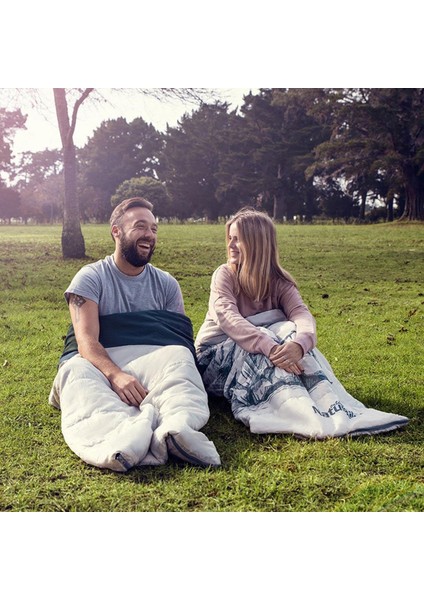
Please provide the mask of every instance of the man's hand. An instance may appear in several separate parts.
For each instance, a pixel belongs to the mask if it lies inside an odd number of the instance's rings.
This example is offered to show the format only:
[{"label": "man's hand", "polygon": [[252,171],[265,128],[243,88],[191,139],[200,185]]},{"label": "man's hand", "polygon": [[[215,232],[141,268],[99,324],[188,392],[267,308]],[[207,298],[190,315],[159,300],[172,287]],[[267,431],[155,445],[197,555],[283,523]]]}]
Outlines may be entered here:
[{"label": "man's hand", "polygon": [[135,377],[123,371],[118,371],[117,373],[109,376],[109,380],[113,389],[123,402],[130,406],[138,407],[147,396],[148,392]]},{"label": "man's hand", "polygon": [[304,371],[298,364],[303,357],[303,349],[298,343],[290,341],[280,345],[275,345],[271,350],[269,358],[274,365],[285,370],[285,371],[299,375]]}]

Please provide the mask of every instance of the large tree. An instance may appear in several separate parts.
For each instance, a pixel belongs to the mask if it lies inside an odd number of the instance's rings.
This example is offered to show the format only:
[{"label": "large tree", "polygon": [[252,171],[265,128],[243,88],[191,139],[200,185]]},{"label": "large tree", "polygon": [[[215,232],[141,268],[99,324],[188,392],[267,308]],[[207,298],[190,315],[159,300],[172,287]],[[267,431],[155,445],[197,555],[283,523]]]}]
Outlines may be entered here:
[{"label": "large tree", "polygon": [[356,180],[361,186],[365,184],[378,193],[384,187],[387,191],[388,203],[397,195],[404,196],[405,201],[402,219],[411,220],[424,220],[424,88],[351,88],[338,90],[326,89],[326,101],[311,108],[312,112],[331,115],[332,136],[330,140],[317,147],[314,173],[343,176],[347,179]]},{"label": "large tree", "polygon": [[81,184],[85,189],[90,188],[96,199],[96,205],[91,208],[91,216],[103,221],[108,219],[111,212],[111,197],[122,182],[137,177],[157,177],[158,157],[163,145],[163,135],[141,118],[135,119],[129,123],[124,117],[103,122],[94,132],[88,141],[85,147],[78,152]]},{"label": "large tree", "polygon": [[0,219],[9,222],[13,218],[17,218],[21,217],[21,199],[20,195],[17,190],[6,186],[0,181]]},{"label": "large tree", "polygon": [[73,105],[71,115],[69,109],[69,97],[65,88],[54,88],[54,99],[62,146],[64,174],[64,204],[62,238],[62,253],[64,258],[85,258],[85,244],[81,229],[79,200],[77,193],[77,172],[76,149],[74,142],[74,136],[79,108],[89,95],[93,92],[94,88],[88,88],[81,90]]},{"label": "large tree", "polygon": [[17,162],[16,172],[19,179],[16,186],[21,195],[21,217],[26,221],[31,218],[39,222],[51,222],[58,221],[62,216],[64,200],[63,179],[63,168],[61,151],[45,149],[37,152],[23,152]]},{"label": "large tree", "polygon": [[122,182],[118,187],[115,194],[111,198],[111,207],[114,207],[127,198],[136,197],[143,197],[153,203],[155,215],[159,217],[167,217],[172,216],[170,202],[170,197],[164,184],[156,179],[151,177],[136,177]]},{"label": "large tree", "polygon": [[[62,146],[65,187],[65,194],[62,239],[62,253],[64,258],[83,258],[85,254],[85,244],[81,229],[79,200],[77,192],[77,171],[76,148],[74,142],[74,137],[79,109],[89,96],[93,97],[96,92],[95,88],[76,89],[54,88],[53,93]],[[138,90],[141,94],[153,96],[161,100],[176,99],[198,102],[209,94],[207,90],[195,88],[151,88]]]},{"label": "large tree", "polygon": [[16,132],[16,130],[25,127],[26,118],[19,109],[11,111],[4,108],[0,108],[0,172],[2,171],[7,173],[10,179],[13,174],[12,171],[12,161],[13,157],[12,148],[13,137]]},{"label": "large tree", "polygon": [[17,161],[16,173],[22,183],[29,184],[27,183],[37,184],[43,182],[48,176],[59,174],[63,168],[63,164],[61,152],[57,150],[44,149],[46,150],[36,152],[28,151],[22,153]]},{"label": "large tree", "polygon": [[14,217],[20,217],[20,196],[19,192],[10,186],[16,174],[15,166],[13,164],[13,154],[12,149],[13,137],[17,129],[24,128],[25,124],[26,118],[19,109],[11,111],[4,108],[0,108],[0,218],[9,221]]},{"label": "large tree", "polygon": [[159,170],[160,178],[165,181],[172,198],[176,216],[181,218],[194,217],[206,217],[213,220],[219,216],[221,207],[217,193],[219,184],[218,175],[222,158],[228,150],[228,142],[236,114],[228,112],[229,105],[224,102],[203,103],[198,110],[189,115],[185,114],[179,122],[177,127],[167,129],[165,140],[165,148],[162,155]]},{"label": "large tree", "polygon": [[286,217],[290,219],[295,215],[304,215],[309,219],[317,210],[317,201],[313,182],[306,179],[305,172],[314,159],[313,152],[315,145],[323,141],[328,135],[327,127],[308,114],[307,107],[310,98],[301,90],[292,89],[262,88],[258,94],[248,94],[244,99],[244,105],[240,108],[244,117],[237,127],[232,127],[229,150],[221,165],[220,176],[220,191],[243,199],[265,209],[276,218]]}]

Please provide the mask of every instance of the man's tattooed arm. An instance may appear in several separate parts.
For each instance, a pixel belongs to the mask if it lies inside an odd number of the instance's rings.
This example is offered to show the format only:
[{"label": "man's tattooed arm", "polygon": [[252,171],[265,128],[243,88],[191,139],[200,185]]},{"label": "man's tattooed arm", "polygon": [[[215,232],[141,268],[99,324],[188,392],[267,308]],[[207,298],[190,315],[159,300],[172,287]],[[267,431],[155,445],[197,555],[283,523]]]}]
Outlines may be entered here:
[{"label": "man's tattooed arm", "polygon": [[126,405],[138,407],[142,403],[148,392],[137,378],[129,373],[122,371],[120,367],[112,361],[108,353],[99,340],[100,327],[99,322],[99,311],[97,303],[76,294],[70,293],[69,298],[69,307],[77,341],[79,354],[94,365],[108,379],[113,390]]},{"label": "man's tattooed arm", "polygon": [[77,323],[79,320],[80,315],[79,314],[81,306],[86,302],[85,298],[79,295],[74,294],[70,294],[70,301],[69,301],[72,306],[74,306],[75,312],[75,319]]}]

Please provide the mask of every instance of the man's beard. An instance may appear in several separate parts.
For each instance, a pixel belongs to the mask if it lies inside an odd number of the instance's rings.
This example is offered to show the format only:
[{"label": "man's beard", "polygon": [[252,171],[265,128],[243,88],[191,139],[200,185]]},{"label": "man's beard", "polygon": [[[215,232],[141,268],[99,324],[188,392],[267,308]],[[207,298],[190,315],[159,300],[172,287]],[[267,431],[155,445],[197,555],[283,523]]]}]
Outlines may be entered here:
[{"label": "man's beard", "polygon": [[[149,263],[154,252],[155,246],[153,246],[148,254],[144,256],[140,255],[137,245],[140,239],[135,242],[131,242],[124,234],[121,238],[121,245],[120,243],[121,254],[126,261],[133,266],[138,268],[144,266]],[[146,240],[146,243],[151,243]]]}]

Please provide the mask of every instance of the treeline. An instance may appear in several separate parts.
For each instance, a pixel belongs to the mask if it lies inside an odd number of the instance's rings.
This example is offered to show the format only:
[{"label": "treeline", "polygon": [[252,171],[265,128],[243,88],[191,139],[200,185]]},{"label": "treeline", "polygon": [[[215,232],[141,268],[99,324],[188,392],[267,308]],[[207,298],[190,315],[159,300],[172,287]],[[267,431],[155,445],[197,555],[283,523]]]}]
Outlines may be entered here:
[{"label": "treeline", "polygon": [[[233,111],[226,102],[204,103],[191,113],[184,114],[177,126],[160,133],[140,117],[128,123],[124,117],[103,122],[84,146],[77,151],[78,167],[78,191],[82,220],[103,222],[108,219],[113,204],[130,195],[144,195],[154,201],[157,215],[164,218],[214,220],[232,213],[240,206],[250,204],[264,209],[277,220],[299,220],[310,221],[314,218],[371,220],[396,218],[419,220],[424,219],[424,89],[411,88],[289,89],[271,88],[245,96],[242,106]],[[49,222],[61,219],[63,202],[63,177],[61,152],[52,150],[34,153],[26,152],[16,161],[0,150],[0,167],[14,185],[0,186],[0,219],[6,220],[12,217]],[[5,148],[20,119],[8,127],[0,115],[0,140]]]}]

